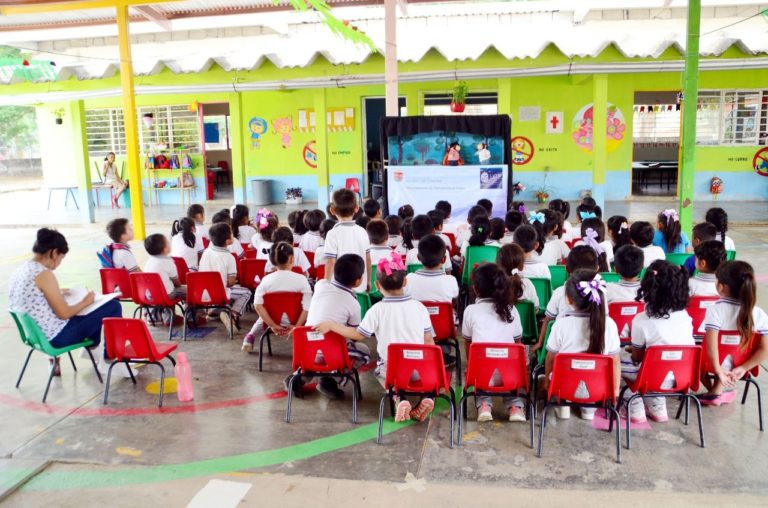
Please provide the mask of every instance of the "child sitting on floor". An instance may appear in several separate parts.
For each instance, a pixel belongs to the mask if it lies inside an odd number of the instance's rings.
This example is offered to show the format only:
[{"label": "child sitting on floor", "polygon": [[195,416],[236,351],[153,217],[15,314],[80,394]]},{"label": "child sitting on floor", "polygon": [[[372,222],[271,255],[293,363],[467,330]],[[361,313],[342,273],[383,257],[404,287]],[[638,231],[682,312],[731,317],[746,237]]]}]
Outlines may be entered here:
[{"label": "child sitting on floor", "polygon": [[620,282],[607,283],[606,298],[608,303],[621,302],[632,302],[636,301],[637,293],[641,285],[639,280],[639,276],[643,269],[644,260],[642,250],[632,245],[626,245],[619,248],[615,253],[615,270],[620,276]]},{"label": "child sitting on floor", "polygon": [[543,249],[543,243],[537,231],[533,226],[527,225],[523,225],[515,229],[514,240],[523,250],[525,254],[525,260],[522,275],[527,278],[542,278],[551,279],[551,274],[547,265],[540,261],[539,256]]},{"label": "child sitting on floor", "polygon": [[128,243],[134,239],[134,233],[132,224],[126,218],[118,218],[112,220],[107,224],[106,229],[107,234],[112,241],[105,249],[110,253],[112,267],[125,269],[130,272],[139,272],[141,271]]},{"label": "child sitting on floor", "polygon": [[[462,336],[469,346],[472,342],[483,343],[491,342],[506,343],[515,343],[521,340],[523,331],[519,314],[515,307],[522,289],[519,278],[508,278],[497,265],[490,263],[482,263],[473,272],[473,287],[477,300],[465,309],[462,324]],[[503,401],[509,422],[525,421],[525,400],[521,397],[504,397]],[[492,421],[492,398],[479,396],[475,399],[478,413],[477,422]]]},{"label": "child sitting on floor", "polygon": [[[270,251],[265,267],[265,273],[269,273],[277,269],[273,262],[271,252],[275,245],[281,242],[284,242],[292,245],[293,234],[289,228],[284,226],[276,229],[272,238],[273,242]],[[311,266],[307,257],[301,249],[296,248],[293,253],[294,265],[292,266],[299,268],[304,276],[307,277]]]},{"label": "child sitting on floor", "polygon": [[306,252],[310,252],[314,254],[318,248],[323,244],[323,238],[320,233],[320,227],[325,218],[325,213],[319,209],[315,209],[306,213],[303,218],[303,223],[307,231],[302,236],[297,247]]},{"label": "child sitting on floor", "polygon": [[425,302],[451,302],[458,297],[459,291],[458,284],[455,277],[446,274],[443,267],[447,254],[447,246],[439,236],[431,234],[426,236],[419,241],[418,248],[418,261],[425,267],[406,276],[407,284],[405,288],[405,294],[409,295],[415,300]]},{"label": "child sitting on floor", "polygon": [[534,304],[534,308],[538,311],[540,303],[536,290],[533,284],[529,279],[522,276],[525,260],[525,254],[519,244],[506,244],[501,247],[497,256],[496,263],[505,274],[510,278],[513,285],[517,286],[517,279],[523,292],[519,296],[519,300],[529,300]]},{"label": "child sitting on floor", "polygon": [[688,280],[690,296],[718,296],[716,273],[720,265],[726,261],[726,252],[723,243],[717,240],[711,240],[699,244],[695,247],[694,252],[697,273]]},{"label": "child sitting on floor", "polygon": [[[197,241],[196,224],[190,219],[185,217],[175,221],[172,226],[171,248],[170,252],[170,256],[183,258],[189,270],[196,271],[198,267],[199,253],[203,252],[202,243]],[[198,251],[197,245],[201,246]]]},{"label": "child sitting on floor", "polygon": [[681,253],[690,252],[691,248],[690,243],[686,234],[682,232],[678,212],[673,209],[667,209],[658,214],[657,223],[657,229],[654,234],[653,241],[653,245],[661,247],[665,254],[670,253]]},{"label": "child sitting on floor", "polygon": [[644,260],[644,267],[648,267],[653,262],[660,259],[665,260],[666,256],[664,250],[660,247],[653,245],[654,229],[650,223],[643,221],[633,222],[630,228],[630,236],[634,245],[643,250]]},{"label": "child sitting on floor", "polygon": [[380,259],[388,256],[393,250],[387,245],[389,238],[389,233],[387,225],[385,221],[378,219],[374,219],[369,221],[366,227],[366,231],[371,245],[370,249],[371,265],[376,265]]}]

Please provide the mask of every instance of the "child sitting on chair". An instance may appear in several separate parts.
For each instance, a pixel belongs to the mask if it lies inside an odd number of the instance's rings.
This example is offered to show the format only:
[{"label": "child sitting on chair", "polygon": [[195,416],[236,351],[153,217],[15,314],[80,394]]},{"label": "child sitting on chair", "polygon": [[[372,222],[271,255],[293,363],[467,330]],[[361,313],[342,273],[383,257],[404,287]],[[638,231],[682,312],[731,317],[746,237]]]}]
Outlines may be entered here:
[{"label": "child sitting on chair", "polygon": [[113,243],[109,244],[106,248],[110,253],[113,267],[126,269],[130,272],[141,272],[135,257],[131,251],[128,243],[134,239],[134,233],[132,224],[126,218],[118,218],[112,220],[107,224],[106,229],[107,234]]},{"label": "child sitting on chair", "polygon": [[[272,238],[273,242],[268,257],[265,267],[265,273],[270,273],[276,270],[276,266],[273,262],[271,252],[278,243],[285,242],[292,246],[292,242],[294,234],[287,226],[277,228],[273,234]],[[293,267],[300,269],[302,274],[306,277],[311,266],[308,259],[302,250],[298,248],[294,248],[293,255],[294,263]]]},{"label": "child sitting on chair", "polygon": [[643,251],[639,248],[632,245],[624,245],[615,252],[615,270],[620,276],[620,282],[607,283],[606,298],[608,303],[621,302],[634,302],[641,285],[639,278],[640,273],[643,269],[644,259]]},{"label": "child sitting on chair", "polygon": [[318,247],[319,247],[323,244],[324,240],[320,233],[320,229],[321,225],[325,219],[325,214],[321,209],[316,209],[308,212],[304,215],[303,220],[304,225],[307,230],[302,236],[298,246],[302,250],[306,252],[310,252],[314,254]]},{"label": "child sitting on chair", "polygon": [[376,265],[380,259],[388,256],[393,250],[388,246],[389,232],[387,224],[384,220],[378,219],[371,219],[366,226],[366,230],[370,243],[370,248],[371,266]]},{"label": "child sitting on chair", "polygon": [[447,257],[447,246],[438,235],[427,235],[418,242],[418,261],[425,267],[406,276],[407,282],[405,293],[411,296],[415,300],[423,302],[451,302],[458,297],[459,290],[456,278],[450,275],[445,274],[443,267],[444,262]]},{"label": "child sitting on chair", "polygon": [[711,240],[698,244],[694,249],[697,274],[692,277],[688,280],[690,296],[718,296],[716,274],[718,267],[726,261],[726,252],[724,244],[717,240]]}]

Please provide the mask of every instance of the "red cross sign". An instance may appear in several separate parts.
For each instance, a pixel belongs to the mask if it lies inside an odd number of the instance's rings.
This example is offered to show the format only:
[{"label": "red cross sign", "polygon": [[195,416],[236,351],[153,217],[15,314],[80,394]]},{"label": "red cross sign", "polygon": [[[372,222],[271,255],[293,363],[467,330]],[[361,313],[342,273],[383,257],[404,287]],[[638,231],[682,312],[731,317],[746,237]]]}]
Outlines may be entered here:
[{"label": "red cross sign", "polygon": [[563,134],[563,112],[546,112],[546,134]]}]

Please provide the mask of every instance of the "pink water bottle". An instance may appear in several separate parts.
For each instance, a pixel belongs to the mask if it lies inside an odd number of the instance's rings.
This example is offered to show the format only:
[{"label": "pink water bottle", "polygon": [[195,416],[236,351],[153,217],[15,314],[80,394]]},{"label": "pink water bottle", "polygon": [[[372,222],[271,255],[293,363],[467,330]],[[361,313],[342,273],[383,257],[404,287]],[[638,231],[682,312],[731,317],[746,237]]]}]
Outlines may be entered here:
[{"label": "pink water bottle", "polygon": [[194,397],[192,381],[191,368],[185,352],[178,353],[177,363],[175,367],[175,374],[177,382],[177,392],[178,400],[182,402],[192,401]]}]

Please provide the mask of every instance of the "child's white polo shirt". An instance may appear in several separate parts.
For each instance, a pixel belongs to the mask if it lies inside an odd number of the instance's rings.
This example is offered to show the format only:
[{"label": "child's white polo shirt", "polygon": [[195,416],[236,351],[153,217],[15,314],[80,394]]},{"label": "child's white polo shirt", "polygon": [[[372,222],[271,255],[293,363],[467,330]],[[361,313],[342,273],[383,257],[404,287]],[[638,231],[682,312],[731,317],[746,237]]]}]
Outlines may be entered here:
[{"label": "child's white polo shirt", "polygon": [[508,323],[502,320],[496,312],[493,300],[488,298],[481,298],[476,300],[475,304],[470,305],[465,309],[462,327],[462,334],[465,339],[474,342],[488,342],[511,343],[518,342],[522,337],[523,332],[519,313],[515,307],[511,307],[512,321]]},{"label": "child's white polo shirt", "polygon": [[382,366],[387,360],[387,348],[390,343],[419,344],[424,344],[424,334],[433,331],[429,314],[425,306],[409,296],[400,296],[386,297],[380,302],[372,306],[366,314],[358,328],[359,333],[366,337],[376,336],[377,341],[378,363]]},{"label": "child's white polo shirt", "polygon": [[314,253],[324,242],[319,232],[315,231],[309,231],[302,236],[298,246],[301,250],[310,252]]},{"label": "child's white polo shirt", "polygon": [[149,273],[158,273],[160,276],[166,291],[169,295],[173,291],[175,287],[171,279],[178,279],[178,274],[175,263],[171,257],[167,256],[150,256],[145,264],[143,271]]},{"label": "child's white polo shirt", "polygon": [[707,273],[698,273],[689,279],[689,292],[690,296],[719,296],[716,288],[717,280],[715,274]]},{"label": "child's white polo shirt", "polygon": [[[737,330],[737,321],[740,308],[740,304],[737,300],[729,298],[721,298],[708,308],[706,314],[703,325],[704,329],[708,331],[710,330],[721,331],[719,330],[733,331]],[[768,315],[759,307],[755,306],[752,312],[754,332],[763,335],[768,335]]]},{"label": "child's white polo shirt", "polygon": [[606,299],[608,303],[621,302],[634,302],[638,291],[641,285],[640,281],[630,281],[620,280],[619,282],[606,284]]},{"label": "child's white polo shirt", "polygon": [[352,327],[359,326],[361,319],[361,309],[356,295],[352,289],[347,288],[335,281],[330,282],[324,279],[317,282],[307,317],[307,326],[314,326],[325,321],[329,321]]},{"label": "child's white polo shirt", "polygon": [[671,312],[667,318],[651,318],[644,312],[636,315],[632,322],[631,337],[631,343],[633,347],[642,349],[655,345],[694,345],[692,319],[686,310]]},{"label": "child's white polo shirt", "polygon": [[[326,259],[336,259],[345,254],[357,254],[365,261],[370,250],[370,242],[366,230],[358,225],[353,221],[343,221],[338,223],[327,233],[324,247],[324,255]],[[366,292],[369,280],[369,275],[366,267],[363,274],[361,285],[354,289],[358,292]]]},{"label": "child's white polo shirt", "polygon": [[127,244],[113,244],[115,245],[119,245],[123,248],[115,248],[111,250],[113,263],[116,268],[123,268],[129,271],[133,271],[138,268],[138,264],[134,255]]},{"label": "child's white polo shirt", "polygon": [[446,274],[442,269],[434,270],[423,269],[406,275],[407,283],[404,289],[406,294],[411,296],[414,299],[421,302],[449,302],[458,297],[459,291],[458,284],[455,277]]},{"label": "child's white polo shirt", "polygon": [[[589,313],[569,312],[558,318],[554,324],[546,346],[547,352],[558,353],[585,353],[589,347]],[[620,340],[616,324],[610,317],[606,317],[605,328],[605,339],[602,354],[607,355],[614,355],[619,353],[620,347]]]},{"label": "child's white polo shirt", "polygon": [[[312,298],[312,291],[307,279],[305,276],[295,273],[290,270],[278,270],[265,276],[257,287],[254,298],[254,305],[264,304],[264,294],[279,292],[293,292],[302,293],[302,309],[309,311]],[[272,316],[276,322],[275,316]]]},{"label": "child's white polo shirt", "polygon": [[225,288],[227,297],[230,297],[230,290],[227,284],[229,276],[237,276],[237,265],[233,256],[226,247],[217,247],[212,244],[204,251],[200,260],[199,269],[202,272],[216,272],[220,274]]}]

